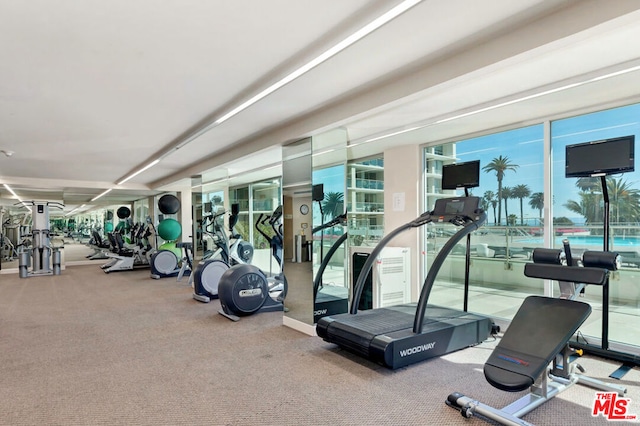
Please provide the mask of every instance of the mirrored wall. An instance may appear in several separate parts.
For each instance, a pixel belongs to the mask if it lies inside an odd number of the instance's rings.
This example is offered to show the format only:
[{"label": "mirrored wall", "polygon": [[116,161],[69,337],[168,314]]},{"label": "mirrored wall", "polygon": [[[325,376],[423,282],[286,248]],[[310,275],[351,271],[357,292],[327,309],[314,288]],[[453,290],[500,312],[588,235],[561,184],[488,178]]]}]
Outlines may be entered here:
[{"label": "mirrored wall", "polygon": [[313,204],[313,228],[311,232],[312,242],[313,281],[314,323],[324,316],[348,312],[349,295],[347,211],[346,207],[347,181],[347,132],[341,128],[313,137],[313,170],[312,174],[313,186],[312,196]]},{"label": "mirrored wall", "polygon": [[313,272],[311,259],[311,248],[313,219],[312,210],[312,140],[308,138],[291,144],[283,146],[282,154],[284,223],[284,241],[285,273],[289,286],[285,304],[286,309],[285,318],[295,323],[313,326]]}]

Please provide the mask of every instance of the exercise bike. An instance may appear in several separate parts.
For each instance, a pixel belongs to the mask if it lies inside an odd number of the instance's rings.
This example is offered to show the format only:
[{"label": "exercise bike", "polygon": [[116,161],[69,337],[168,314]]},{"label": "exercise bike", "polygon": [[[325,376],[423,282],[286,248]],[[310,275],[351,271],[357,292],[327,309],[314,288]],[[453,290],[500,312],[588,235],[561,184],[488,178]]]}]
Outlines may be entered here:
[{"label": "exercise bike", "polygon": [[[280,273],[271,278],[261,270],[254,265],[243,264],[232,266],[221,277],[218,286],[218,294],[221,304],[221,308],[218,313],[233,321],[237,321],[243,316],[248,316],[260,311],[265,312],[280,311],[284,310],[284,301],[287,291],[287,283],[284,273],[282,259],[282,228],[280,222],[282,215],[282,206],[279,206],[270,217],[265,218],[261,215],[256,223],[256,227],[259,231],[269,242],[272,252],[280,266]],[[259,227],[268,224],[274,230],[274,235],[270,236]]]}]

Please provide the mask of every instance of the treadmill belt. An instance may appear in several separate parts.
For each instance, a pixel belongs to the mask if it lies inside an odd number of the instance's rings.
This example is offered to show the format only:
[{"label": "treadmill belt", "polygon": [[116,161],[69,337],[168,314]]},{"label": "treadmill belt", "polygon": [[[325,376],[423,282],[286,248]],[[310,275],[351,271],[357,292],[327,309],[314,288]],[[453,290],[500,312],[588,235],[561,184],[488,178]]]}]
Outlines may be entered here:
[{"label": "treadmill belt", "polygon": [[342,328],[358,330],[362,335],[367,334],[372,338],[377,335],[386,333],[406,328],[412,326],[415,313],[415,308],[407,312],[400,310],[385,308],[380,308],[373,310],[363,311],[356,315],[344,314],[340,315],[340,323]]},{"label": "treadmill belt", "polygon": [[[445,307],[429,305],[425,313],[423,333],[413,334],[413,326],[417,305],[413,303],[359,312],[357,315],[341,314],[322,318],[318,321],[317,332],[320,337],[389,367],[395,368],[432,356],[438,355],[482,342],[489,334],[491,327],[491,321],[483,316]],[[427,346],[431,349],[438,340],[437,349],[431,350],[421,349]],[[411,356],[405,356],[409,349]]]}]

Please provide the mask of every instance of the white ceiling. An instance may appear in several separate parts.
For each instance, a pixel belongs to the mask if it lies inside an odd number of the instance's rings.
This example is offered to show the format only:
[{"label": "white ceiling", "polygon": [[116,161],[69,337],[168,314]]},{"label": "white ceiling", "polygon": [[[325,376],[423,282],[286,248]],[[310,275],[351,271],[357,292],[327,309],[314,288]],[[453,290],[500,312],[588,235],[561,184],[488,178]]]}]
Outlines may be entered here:
[{"label": "white ceiling", "polygon": [[[111,187],[117,188],[99,201],[103,204],[124,202],[147,196],[200,173],[207,181],[269,168],[280,163],[280,145],[341,126],[353,144],[352,157],[378,151],[385,145],[436,141],[595,106],[605,106],[640,97],[639,71],[441,123],[436,121],[575,82],[640,63],[640,3],[635,0],[447,0],[426,0],[279,90],[221,124],[200,132],[221,116],[395,6],[401,0],[164,0],[115,0],[108,2],[93,0],[0,0],[0,150],[15,152],[10,158],[0,154],[0,183],[8,183],[24,199],[64,199],[69,210]],[[116,182],[160,156],[159,164],[117,187]],[[363,145],[368,139],[418,125],[424,128]],[[7,191],[0,187],[0,198],[11,199]],[[193,140],[178,150],[174,147],[188,138]]]}]

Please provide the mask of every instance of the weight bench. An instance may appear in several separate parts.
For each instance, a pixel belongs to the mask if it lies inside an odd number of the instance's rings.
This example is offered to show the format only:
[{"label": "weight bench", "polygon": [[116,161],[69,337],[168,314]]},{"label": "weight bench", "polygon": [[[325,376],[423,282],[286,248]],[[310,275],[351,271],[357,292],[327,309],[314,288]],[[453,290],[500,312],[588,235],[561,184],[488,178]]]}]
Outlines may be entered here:
[{"label": "weight bench", "polygon": [[[574,352],[569,346],[568,342],[591,313],[591,305],[566,298],[553,298],[538,296],[528,296],[520,307],[504,335],[484,365],[484,376],[491,385],[503,391],[516,392],[531,389],[528,394],[501,409],[495,408],[456,392],[449,395],[446,404],[459,410],[464,417],[468,418],[476,414],[506,425],[530,425],[522,417],[566,389],[578,383],[603,391],[615,392],[622,396],[627,392],[625,388],[600,381],[575,372],[576,368],[583,373],[582,367],[575,363]],[[525,266],[527,276],[576,283],[603,285],[607,283],[609,268],[595,267],[564,266],[550,263],[530,263]],[[610,258],[608,254],[598,260],[603,267]]]}]

